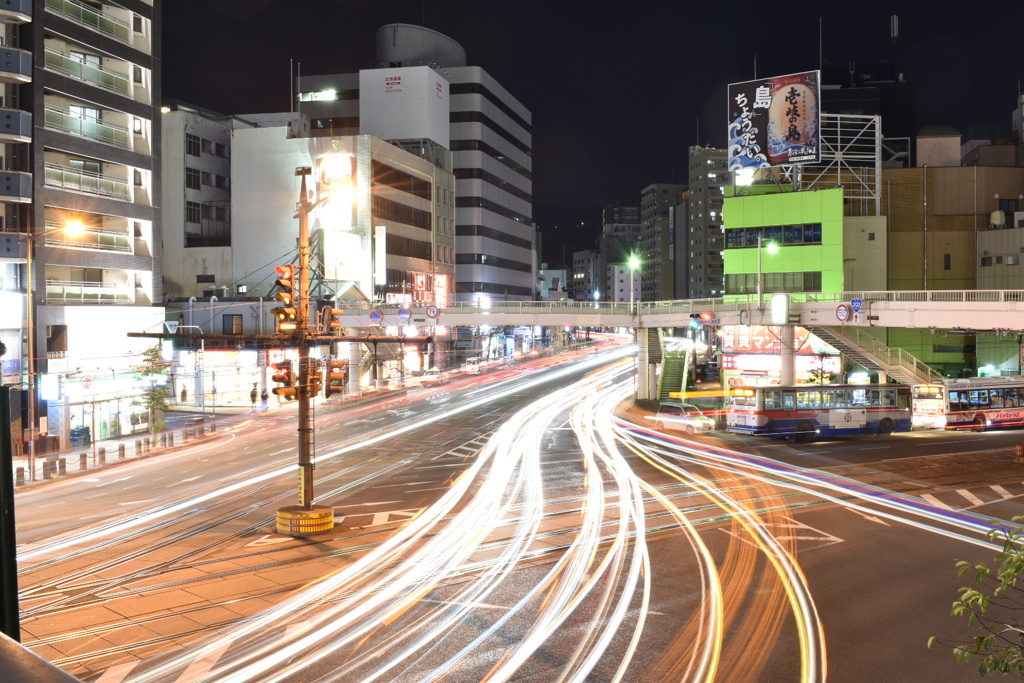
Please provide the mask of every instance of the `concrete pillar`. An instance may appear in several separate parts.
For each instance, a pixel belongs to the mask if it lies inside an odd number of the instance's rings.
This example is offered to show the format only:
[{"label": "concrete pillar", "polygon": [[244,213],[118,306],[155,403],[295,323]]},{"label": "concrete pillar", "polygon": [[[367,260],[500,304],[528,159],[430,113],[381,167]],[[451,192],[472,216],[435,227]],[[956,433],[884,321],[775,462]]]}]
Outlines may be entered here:
[{"label": "concrete pillar", "polygon": [[142,441],[138,439],[135,442],[135,453],[136,457],[141,456],[143,451],[142,446]]},{"label": "concrete pillar", "polygon": [[780,384],[783,386],[790,386],[795,384],[795,367],[796,355],[794,346],[795,344],[795,326],[791,325],[780,325],[781,360]]},{"label": "concrete pillar", "polygon": [[118,443],[118,455],[119,459],[125,459],[126,455],[126,448],[124,443]]},{"label": "concrete pillar", "polygon": [[348,395],[354,397],[360,395],[361,389],[361,376],[362,372],[361,359],[361,344],[356,342],[350,342],[348,345]]},{"label": "concrete pillar", "polygon": [[80,453],[80,459],[79,466],[82,471],[86,470],[88,465],[88,453]]},{"label": "concrete pillar", "polygon": [[18,487],[25,484],[25,467],[17,467],[15,473],[15,482]]},{"label": "concrete pillar", "polygon": [[637,343],[637,358],[636,363],[637,385],[636,398],[640,399],[644,399],[648,397],[649,389],[649,374],[648,370],[649,358],[647,343],[647,330],[643,329],[637,329],[636,333]]},{"label": "concrete pillar", "polygon": [[57,461],[57,470],[59,474],[66,474],[66,458],[60,457]]},{"label": "concrete pillar", "polygon": [[98,464],[105,465],[106,453],[105,448],[98,448],[97,457]]}]

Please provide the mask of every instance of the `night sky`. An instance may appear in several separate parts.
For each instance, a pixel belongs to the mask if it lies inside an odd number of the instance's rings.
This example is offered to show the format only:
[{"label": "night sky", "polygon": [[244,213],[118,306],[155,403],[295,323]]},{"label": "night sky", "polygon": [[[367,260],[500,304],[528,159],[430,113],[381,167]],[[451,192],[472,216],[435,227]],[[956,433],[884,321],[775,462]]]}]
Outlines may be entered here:
[{"label": "night sky", "polygon": [[963,132],[975,124],[1009,125],[1024,68],[1024,43],[1016,33],[1022,14],[1018,3],[978,3],[951,11],[934,2],[925,9],[919,2],[863,0],[857,3],[644,2],[603,3],[557,0],[498,3],[491,0],[287,0],[164,0],[164,96],[230,114],[289,110],[290,59],[306,74],[347,73],[374,66],[376,29],[391,22],[423,25],[447,35],[465,48],[468,64],[483,67],[533,113],[534,219],[545,232],[546,260],[560,260],[560,243],[569,240],[568,251],[588,245],[596,234],[601,201],[638,204],[642,187],[655,182],[687,182],[687,147],[697,144],[725,147],[726,85],[756,77],[767,77],[818,68],[821,60],[836,63],[893,60],[890,15],[899,15],[897,54],[917,92],[919,126],[943,122]]}]

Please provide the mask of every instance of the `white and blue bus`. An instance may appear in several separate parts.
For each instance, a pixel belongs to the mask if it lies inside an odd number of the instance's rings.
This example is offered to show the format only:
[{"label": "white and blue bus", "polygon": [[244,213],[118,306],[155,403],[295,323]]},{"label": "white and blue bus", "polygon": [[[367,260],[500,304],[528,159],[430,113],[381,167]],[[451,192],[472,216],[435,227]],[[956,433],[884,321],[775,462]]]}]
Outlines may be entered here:
[{"label": "white and blue bus", "polygon": [[915,385],[913,391],[914,422],[916,426],[960,430],[983,431],[987,428],[1024,426],[1024,375],[1004,376],[945,380],[939,383]]},{"label": "white and blue bus", "polygon": [[911,387],[900,385],[824,385],[802,384],[793,386],[743,386],[730,389],[726,422],[728,432],[793,439],[803,442],[822,436],[868,434],[883,435],[910,430],[912,425]]}]

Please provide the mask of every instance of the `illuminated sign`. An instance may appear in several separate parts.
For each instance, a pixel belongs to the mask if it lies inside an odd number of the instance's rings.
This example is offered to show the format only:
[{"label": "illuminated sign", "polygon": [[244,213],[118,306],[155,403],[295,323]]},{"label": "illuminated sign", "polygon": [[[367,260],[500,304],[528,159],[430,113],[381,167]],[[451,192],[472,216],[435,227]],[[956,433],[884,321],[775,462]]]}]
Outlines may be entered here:
[{"label": "illuminated sign", "polygon": [[728,85],[728,165],[730,172],[745,168],[758,168],[800,162],[818,162],[820,158],[820,78],[818,70]]}]

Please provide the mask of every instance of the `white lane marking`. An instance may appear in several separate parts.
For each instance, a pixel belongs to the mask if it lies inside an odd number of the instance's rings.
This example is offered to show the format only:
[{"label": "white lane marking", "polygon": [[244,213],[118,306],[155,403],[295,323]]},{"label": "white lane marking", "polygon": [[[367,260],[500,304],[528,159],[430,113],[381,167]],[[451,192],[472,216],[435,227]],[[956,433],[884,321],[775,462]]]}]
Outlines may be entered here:
[{"label": "white lane marking", "polygon": [[264,546],[276,544],[292,540],[292,537],[286,537],[273,534],[267,534],[258,539],[249,543],[244,547],[257,546]]},{"label": "white lane marking", "polygon": [[933,504],[939,507],[949,510],[955,509],[939,500],[932,494],[925,493],[921,495],[922,498],[927,500]]},{"label": "white lane marking", "polygon": [[188,683],[199,680],[207,674],[233,643],[233,641],[228,641],[211,651],[205,656],[200,659],[193,661],[178,679],[178,683]]},{"label": "white lane marking", "polygon": [[128,663],[116,665],[106,670],[94,683],[119,683],[141,662],[137,661]]},{"label": "white lane marking", "polygon": [[126,506],[131,505],[142,504],[152,502],[153,499],[146,499],[148,500],[130,501],[118,503],[119,506]]},{"label": "white lane marking", "polygon": [[984,505],[986,502],[969,491],[965,489],[958,489],[957,492],[969,501],[973,505]]},{"label": "white lane marking", "polygon": [[1006,489],[999,485],[991,485],[990,488],[999,495],[1003,499],[1007,499],[1012,498],[1015,496],[1006,490]]}]

